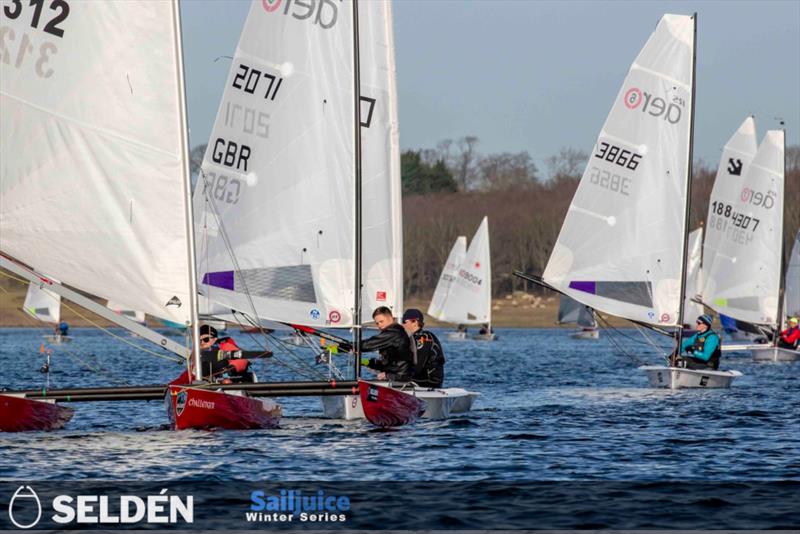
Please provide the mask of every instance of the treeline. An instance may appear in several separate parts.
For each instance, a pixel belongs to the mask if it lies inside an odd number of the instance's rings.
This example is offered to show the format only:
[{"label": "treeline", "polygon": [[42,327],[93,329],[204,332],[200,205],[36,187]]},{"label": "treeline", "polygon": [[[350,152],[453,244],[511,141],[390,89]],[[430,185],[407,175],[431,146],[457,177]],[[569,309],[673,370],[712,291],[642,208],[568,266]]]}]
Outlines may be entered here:
[{"label": "treeline", "polygon": [[[403,173],[404,207],[404,267],[406,296],[428,298],[432,293],[453,242],[459,234],[471,238],[485,214],[489,218],[492,264],[492,287],[496,297],[517,290],[538,290],[510,274],[516,269],[539,274],[543,272],[588,158],[585,152],[565,149],[545,160],[549,176],[542,178],[525,153],[482,156],[475,151],[476,138],[465,138],[456,144],[449,143],[434,150],[405,151],[403,161],[413,160],[418,163],[413,167],[424,169],[419,174]],[[787,149],[785,241],[788,253],[800,224],[800,146]],[[694,166],[690,228],[697,228],[706,217],[709,199],[716,173],[716,167],[699,160]],[[436,183],[448,184],[440,190],[421,178],[434,167],[449,169],[451,180],[437,174]]]}]

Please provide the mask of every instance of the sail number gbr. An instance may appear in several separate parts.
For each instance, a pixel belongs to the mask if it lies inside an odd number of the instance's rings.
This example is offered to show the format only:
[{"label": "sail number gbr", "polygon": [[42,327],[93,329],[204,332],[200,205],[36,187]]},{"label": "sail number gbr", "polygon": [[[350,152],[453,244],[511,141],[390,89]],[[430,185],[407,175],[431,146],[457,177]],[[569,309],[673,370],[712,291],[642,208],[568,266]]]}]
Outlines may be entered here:
[{"label": "sail number gbr", "polygon": [[48,4],[48,13],[43,18],[43,13],[46,0],[28,0],[26,7],[21,0],[11,0],[8,2],[3,1],[3,15],[9,19],[14,20],[18,18],[24,11],[31,11],[31,18],[30,23],[31,27],[38,29],[41,23],[43,26],[43,31],[56,37],[62,38],[64,34],[64,29],[60,26],[67,18],[70,12],[70,8],[67,0],[51,0]]}]

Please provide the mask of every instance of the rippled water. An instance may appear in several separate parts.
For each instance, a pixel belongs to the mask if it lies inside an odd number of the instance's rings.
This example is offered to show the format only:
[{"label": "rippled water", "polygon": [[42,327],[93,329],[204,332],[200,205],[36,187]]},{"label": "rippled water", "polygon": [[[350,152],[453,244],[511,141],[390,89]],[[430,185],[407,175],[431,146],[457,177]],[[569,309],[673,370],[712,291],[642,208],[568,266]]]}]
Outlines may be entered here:
[{"label": "rippled water", "polygon": [[[364,421],[322,420],[318,398],[281,399],[285,414],[280,429],[259,431],[168,431],[162,401],[75,403],[76,415],[65,430],[49,433],[0,434],[0,479],[123,479],[234,478],[284,480],[601,480],[759,480],[800,479],[800,364],[754,364],[745,354],[723,357],[723,366],[744,372],[730,390],[671,391],[650,389],[634,358],[617,351],[607,332],[600,341],[571,340],[563,329],[498,329],[499,342],[445,342],[447,384],[482,392],[471,413],[443,421],[424,421],[393,431],[377,431]],[[62,387],[160,383],[179,374],[180,366],[138,351],[98,330],[74,329],[75,342],[67,347],[54,347],[52,385]],[[0,329],[2,375],[0,386],[17,389],[42,385],[40,342],[42,329]],[[614,338],[641,361],[658,362],[658,355],[631,329]],[[274,363],[261,361],[255,364],[261,380],[285,376],[285,371]],[[248,345],[246,337],[235,335],[242,345]]]}]

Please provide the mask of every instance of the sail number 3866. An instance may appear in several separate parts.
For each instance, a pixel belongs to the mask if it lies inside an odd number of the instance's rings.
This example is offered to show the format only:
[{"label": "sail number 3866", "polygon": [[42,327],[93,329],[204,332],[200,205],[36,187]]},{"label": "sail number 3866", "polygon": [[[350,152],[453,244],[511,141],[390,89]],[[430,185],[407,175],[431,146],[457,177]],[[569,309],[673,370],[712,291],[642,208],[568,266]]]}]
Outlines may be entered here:
[{"label": "sail number 3866", "polygon": [[[21,16],[24,11],[32,11],[30,22],[31,27],[38,29],[40,24],[44,24],[43,29],[44,32],[60,38],[64,36],[64,29],[60,26],[67,18],[70,12],[70,8],[67,0],[51,0],[48,5],[48,14],[42,17],[46,0],[29,0],[27,7],[23,4],[22,0],[11,0],[9,3],[3,6],[3,15],[9,19],[14,20]],[[50,11],[56,12],[51,14]]]}]

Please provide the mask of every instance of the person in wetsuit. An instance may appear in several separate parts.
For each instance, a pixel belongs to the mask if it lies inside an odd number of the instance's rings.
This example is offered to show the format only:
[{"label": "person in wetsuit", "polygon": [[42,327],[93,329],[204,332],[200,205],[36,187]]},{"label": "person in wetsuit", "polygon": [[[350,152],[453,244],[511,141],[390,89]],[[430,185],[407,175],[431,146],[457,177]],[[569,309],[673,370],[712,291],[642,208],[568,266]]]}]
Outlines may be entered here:
[{"label": "person in wetsuit", "polygon": [[395,321],[391,311],[388,307],[382,306],[375,309],[372,316],[377,326],[381,331],[376,335],[363,341],[361,348],[362,352],[372,352],[377,350],[380,354],[380,358],[361,358],[361,364],[366,367],[378,371],[377,379],[401,382],[406,382],[411,380],[414,371],[413,356],[409,337],[404,328]]},{"label": "person in wetsuit", "polygon": [[421,311],[417,309],[407,309],[403,315],[402,320],[404,328],[411,338],[412,348],[415,352],[415,365],[412,379],[418,386],[433,388],[439,388],[443,385],[445,358],[443,349],[436,335],[424,328],[424,317]]},{"label": "person in wetsuit", "polygon": [[788,327],[779,334],[778,345],[779,348],[796,349],[800,346],[800,328],[798,328],[798,317],[791,317],[788,321]]},{"label": "person in wetsuit", "polygon": [[237,358],[235,353],[241,350],[231,336],[219,338],[217,330],[209,325],[201,325],[200,330],[200,337],[201,361],[204,377],[209,377],[223,383],[240,382],[247,383],[255,381],[248,359]]},{"label": "person in wetsuit", "polygon": [[695,334],[683,339],[681,350],[681,355],[678,359],[678,366],[690,369],[710,369],[715,370],[719,368],[719,363],[721,355],[721,343],[719,335],[710,328],[713,320],[711,316],[706,314],[699,317],[696,322],[697,330]]}]

